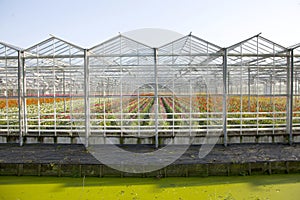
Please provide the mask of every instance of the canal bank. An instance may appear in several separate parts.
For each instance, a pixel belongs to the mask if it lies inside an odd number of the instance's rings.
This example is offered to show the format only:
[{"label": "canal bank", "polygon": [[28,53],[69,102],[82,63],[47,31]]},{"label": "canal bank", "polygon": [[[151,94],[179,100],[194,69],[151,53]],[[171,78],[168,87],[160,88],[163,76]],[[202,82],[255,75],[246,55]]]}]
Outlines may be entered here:
[{"label": "canal bank", "polygon": [[[21,147],[16,144],[0,144],[0,175],[33,176],[58,176],[81,177],[93,176],[96,177],[171,177],[218,176],[247,175],[277,174],[296,173],[300,173],[300,144],[286,145],[288,144],[242,144],[230,145],[226,147],[222,145],[215,145],[211,152],[205,157],[200,159],[198,155],[200,146],[198,145],[191,145],[188,149],[182,156],[173,163],[161,169],[155,171],[144,173],[129,173],[120,171],[103,164],[92,155],[83,145],[65,144],[27,144]],[[139,153],[155,151],[152,145],[119,145],[120,149]],[[171,152],[165,152],[167,157]],[[176,152],[176,147],[171,150]]]}]

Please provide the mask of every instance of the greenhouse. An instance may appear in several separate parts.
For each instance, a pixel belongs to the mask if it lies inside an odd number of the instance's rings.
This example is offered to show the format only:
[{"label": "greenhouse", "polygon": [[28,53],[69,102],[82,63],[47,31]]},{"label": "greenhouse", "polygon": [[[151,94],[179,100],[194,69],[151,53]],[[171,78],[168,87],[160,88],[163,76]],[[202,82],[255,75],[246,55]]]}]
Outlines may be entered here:
[{"label": "greenhouse", "polygon": [[138,143],[162,144],[165,138],[203,138],[208,134],[220,134],[219,143],[226,145],[230,143],[275,142],[291,143],[300,141],[300,93],[299,89],[300,79],[300,44],[287,48],[264,38],[259,34],[225,48],[216,45],[191,34],[186,35],[157,47],[150,46],[125,35],[121,34],[89,49],[83,48],[54,36],[27,49],[23,49],[0,41],[0,132],[1,142],[17,142],[21,145],[25,142],[57,142],[62,139],[71,143],[76,143],[78,136],[83,136],[85,145],[99,142],[98,138],[129,138]]}]

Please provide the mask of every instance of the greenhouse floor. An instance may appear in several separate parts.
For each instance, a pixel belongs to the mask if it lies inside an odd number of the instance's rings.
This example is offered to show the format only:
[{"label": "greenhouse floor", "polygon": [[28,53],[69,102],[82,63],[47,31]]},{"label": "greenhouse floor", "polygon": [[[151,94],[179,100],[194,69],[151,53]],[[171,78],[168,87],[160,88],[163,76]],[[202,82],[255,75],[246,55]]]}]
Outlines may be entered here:
[{"label": "greenhouse floor", "polygon": [[[208,155],[201,159],[198,157],[200,145],[193,145],[178,159],[172,164],[160,170],[143,174],[137,174],[121,172],[104,165],[90,154],[83,145],[75,144],[27,144],[21,147],[16,144],[0,144],[0,175],[10,175],[65,176],[122,176],[148,177],[155,176],[199,176],[222,175],[240,175],[263,174],[294,173],[300,173],[300,144],[295,144],[291,145],[285,144],[233,144],[226,147],[222,145],[216,145]],[[134,152],[147,152],[156,150],[152,145],[118,145],[122,148]],[[175,146],[171,151],[177,151]]]}]

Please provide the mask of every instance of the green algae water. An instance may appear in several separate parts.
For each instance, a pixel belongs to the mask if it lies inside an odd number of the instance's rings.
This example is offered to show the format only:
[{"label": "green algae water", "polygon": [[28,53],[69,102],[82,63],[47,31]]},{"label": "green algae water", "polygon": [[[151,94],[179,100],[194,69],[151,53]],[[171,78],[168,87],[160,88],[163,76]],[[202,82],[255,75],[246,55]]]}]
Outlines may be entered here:
[{"label": "green algae water", "polygon": [[76,200],[99,199],[128,199],[132,200],[145,199],[174,199],[181,200],[200,199],[223,200],[243,199],[264,200],[268,199],[273,200],[280,199],[296,200],[300,199],[300,174],[290,174],[286,175],[242,176],[220,177],[162,178],[161,179],[149,178],[98,178],[90,177],[76,178],[54,177],[35,177],[25,176],[21,177],[9,176],[0,176],[0,200],[33,200],[37,199],[50,200],[66,199]]}]

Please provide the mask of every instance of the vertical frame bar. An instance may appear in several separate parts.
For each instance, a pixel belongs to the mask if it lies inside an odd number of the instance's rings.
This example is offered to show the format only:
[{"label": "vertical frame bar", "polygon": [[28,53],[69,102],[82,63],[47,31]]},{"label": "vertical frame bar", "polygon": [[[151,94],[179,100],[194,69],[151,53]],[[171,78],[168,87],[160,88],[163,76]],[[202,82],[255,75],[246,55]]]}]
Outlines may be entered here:
[{"label": "vertical frame bar", "polygon": [[189,136],[191,140],[192,132],[192,109],[193,111],[192,106],[192,88],[191,81],[189,78]]},{"label": "vertical frame bar", "polygon": [[250,66],[248,66],[248,85],[247,83],[248,91],[248,112],[252,112],[250,110],[251,106],[250,102],[251,94],[251,80],[250,73],[251,75]]},{"label": "vertical frame bar", "polygon": [[[289,136],[290,134],[290,125],[289,127],[290,121],[289,123],[290,117],[290,88],[291,84],[290,83],[290,72],[291,66],[290,68],[291,64],[290,62],[291,60],[289,56],[291,55],[288,55],[286,59],[287,59],[287,76],[286,74],[287,81],[286,86],[287,84],[286,93],[286,132]],[[289,144],[290,142],[290,137],[289,139]]]},{"label": "vertical frame bar", "polygon": [[[120,132],[120,137],[123,137],[123,71],[122,60],[122,56],[119,57],[120,61],[120,110],[119,108],[120,112],[120,128],[121,134]],[[120,55],[122,55],[122,40],[120,40]]]},{"label": "vertical frame bar", "polygon": [[85,145],[87,148],[89,144],[90,126],[90,109],[89,92],[89,74],[88,57],[88,53],[87,49],[84,49],[84,90],[85,88],[84,95],[84,99],[85,117]]},{"label": "vertical frame bar", "polygon": [[22,55],[21,51],[18,51],[18,108],[19,132],[19,145],[22,146],[23,146],[23,119],[22,114],[23,116],[22,110],[23,112],[23,106],[24,106],[22,102],[23,97],[23,93],[22,74],[22,70],[23,66],[22,61]]},{"label": "vertical frame bar", "polygon": [[227,82],[227,50],[225,47],[224,51],[223,62],[223,132],[224,142],[224,146],[227,146],[227,85],[228,87]]},{"label": "vertical frame bar", "polygon": [[287,89],[288,94],[287,95],[288,100],[287,111],[287,131],[289,135],[289,144],[291,145],[293,142],[293,129],[292,131],[293,125],[293,77],[294,65],[293,50],[290,50],[290,52],[288,62],[287,79],[288,88]]},{"label": "vertical frame bar", "polygon": [[23,51],[22,54],[22,64],[21,68],[22,74],[22,100],[23,116],[23,122],[22,120],[23,126],[23,134],[26,135],[28,130],[27,121],[27,109],[26,96],[27,92],[26,81],[26,74],[25,59],[25,55]]},{"label": "vertical frame bar", "polygon": [[157,59],[158,59],[157,50],[158,49],[154,48],[154,78],[155,84],[154,93],[155,91],[154,97],[155,113],[155,148],[158,148],[158,126],[159,124],[158,119],[159,107],[158,90],[158,78]]}]

